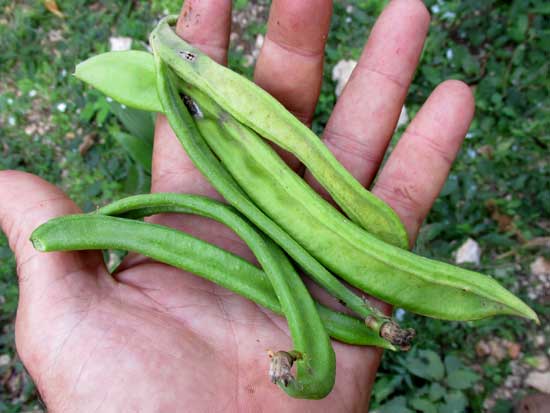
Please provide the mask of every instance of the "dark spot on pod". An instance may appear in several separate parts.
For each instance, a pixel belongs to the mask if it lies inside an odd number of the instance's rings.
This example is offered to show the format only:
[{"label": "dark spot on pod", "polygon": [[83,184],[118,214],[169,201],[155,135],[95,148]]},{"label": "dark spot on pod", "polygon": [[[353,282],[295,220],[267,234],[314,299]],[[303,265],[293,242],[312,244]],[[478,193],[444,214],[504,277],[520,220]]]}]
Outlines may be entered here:
[{"label": "dark spot on pod", "polygon": [[196,54],[191,52],[185,51],[178,51],[178,54],[184,59],[188,61],[193,62],[196,60],[197,56]]}]

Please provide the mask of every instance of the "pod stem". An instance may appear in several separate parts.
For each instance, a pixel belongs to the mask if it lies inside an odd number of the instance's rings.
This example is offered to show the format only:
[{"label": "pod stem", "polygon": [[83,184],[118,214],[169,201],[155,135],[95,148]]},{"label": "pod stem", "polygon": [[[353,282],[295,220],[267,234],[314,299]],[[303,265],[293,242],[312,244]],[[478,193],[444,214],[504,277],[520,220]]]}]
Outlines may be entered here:
[{"label": "pod stem", "polygon": [[268,356],[271,360],[269,370],[269,377],[272,383],[282,385],[286,387],[295,380],[291,372],[292,366],[296,360],[302,359],[302,353],[295,351],[288,352],[284,351],[280,351],[274,352],[268,349]]},{"label": "pod stem", "polygon": [[416,335],[415,329],[410,328],[402,329],[399,325],[392,321],[388,321],[383,324],[380,328],[380,336],[388,341],[394,345],[399,347],[401,350],[406,351],[410,348],[412,341]]}]

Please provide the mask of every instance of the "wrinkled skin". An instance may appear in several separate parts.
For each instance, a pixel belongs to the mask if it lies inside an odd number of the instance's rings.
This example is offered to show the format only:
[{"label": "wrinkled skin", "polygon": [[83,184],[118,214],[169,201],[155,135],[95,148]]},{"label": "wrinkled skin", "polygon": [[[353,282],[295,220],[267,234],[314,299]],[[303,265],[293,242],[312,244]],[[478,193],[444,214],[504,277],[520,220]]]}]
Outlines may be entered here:
[{"label": "wrinkled skin", "polygon": [[[0,222],[17,257],[20,295],[16,326],[16,344],[20,355],[51,412],[215,412],[303,412],[312,411],[365,412],[381,351],[334,343],[338,365],[335,388],[327,398],[319,401],[292,400],[269,381],[267,350],[291,349],[291,341],[283,319],[236,295],[192,275],[131,254],[113,277],[107,273],[99,252],[36,253],[28,240],[32,229],[52,217],[80,211],[60,190],[34,176],[13,170],[0,172]],[[473,116],[473,101],[469,88],[458,81],[447,81],[436,88],[410,125],[383,169],[378,171],[419,58],[429,23],[429,15],[420,0],[393,0],[375,25],[351,80],[337,104],[323,137],[326,144],[359,181],[368,186],[378,172],[378,179],[372,191],[398,211],[413,241],[421,224],[441,188]],[[267,35],[256,66],[255,80],[307,124],[311,121],[320,89],[324,46],[332,8],[330,0],[273,0]],[[159,117],[156,129],[153,166],[152,192],[184,192],[219,197],[191,164],[163,117]],[[225,62],[230,28],[230,0],[187,0],[178,24],[177,33],[220,62]],[[250,253],[231,231],[209,221],[196,217],[165,215],[150,220],[183,229],[250,259]],[[294,167],[298,167],[295,159],[284,157]],[[306,171],[305,178],[318,188]]]}]

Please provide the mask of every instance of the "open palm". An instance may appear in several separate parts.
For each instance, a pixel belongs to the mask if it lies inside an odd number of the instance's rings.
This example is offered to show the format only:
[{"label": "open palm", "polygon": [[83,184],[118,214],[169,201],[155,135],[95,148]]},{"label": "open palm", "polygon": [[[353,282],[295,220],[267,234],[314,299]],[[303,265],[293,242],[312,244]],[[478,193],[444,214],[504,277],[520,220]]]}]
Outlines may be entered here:
[{"label": "open palm", "polygon": [[[99,252],[36,253],[27,239],[37,225],[55,216],[79,212],[78,208],[58,189],[34,176],[13,170],[0,172],[0,222],[17,257],[20,293],[16,327],[17,349],[51,412],[98,412],[325,411],[329,412],[366,411],[381,351],[334,343],[337,360],[336,388],[322,401],[293,400],[268,381],[266,349],[291,349],[291,341],[284,319],[232,293],[198,277],[130,253],[114,276],[108,273]],[[473,115],[473,99],[467,85],[454,81],[445,82],[435,90],[405,132],[383,169],[378,171],[416,67],[429,23],[428,13],[420,0],[393,0],[378,20],[350,81],[333,112],[323,137],[328,147],[358,180],[368,186],[378,173],[373,192],[390,204],[402,219],[412,240],[441,188]],[[255,80],[305,123],[312,120],[322,81],[323,53],[332,7],[331,0],[275,0],[272,4],[267,35],[256,67]],[[158,118],[155,138],[152,185],[153,192],[184,192],[220,197],[193,166],[162,116]],[[225,62],[229,39],[231,0],[186,0],[176,32],[220,62]],[[253,260],[247,248],[229,229],[200,217],[163,215],[150,218],[155,222],[178,228]],[[295,158],[282,154],[294,169],[300,168]],[[304,178],[319,188],[306,171]]]}]

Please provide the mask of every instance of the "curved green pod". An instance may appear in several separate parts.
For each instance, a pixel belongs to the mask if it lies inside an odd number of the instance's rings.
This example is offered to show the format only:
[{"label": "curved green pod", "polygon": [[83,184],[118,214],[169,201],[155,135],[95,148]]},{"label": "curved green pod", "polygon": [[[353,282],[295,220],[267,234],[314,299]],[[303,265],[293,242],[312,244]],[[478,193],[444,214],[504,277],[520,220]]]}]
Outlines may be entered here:
[{"label": "curved green pod", "polygon": [[[293,269],[289,260],[274,260],[284,275],[279,277],[277,272],[270,271],[271,267],[267,267],[267,273],[287,320],[294,348],[291,352],[278,352],[277,354],[293,355],[292,360],[285,364],[286,369],[270,369],[271,380],[279,385],[288,395],[298,398],[318,399],[324,397],[332,390],[335,379],[335,356],[328,335],[324,329],[312,299],[302,280]],[[184,107],[177,93],[176,85],[171,78],[171,74],[168,67],[155,54],[155,65],[157,72],[157,92],[165,110],[166,115],[176,135],[181,134],[180,123],[188,121],[192,124],[192,119]],[[291,376],[290,369],[293,361],[296,361],[296,380]],[[261,248],[258,260],[262,260],[267,249]],[[277,358],[272,359],[272,366],[281,359]],[[221,179],[218,184],[226,183],[226,179]],[[211,166],[221,166],[217,162]],[[206,163],[203,167],[210,167]],[[284,254],[277,249],[282,256]]]},{"label": "curved green pod", "polygon": [[181,100],[177,86],[177,82],[167,65],[161,65],[162,73],[158,71],[159,83],[159,95],[163,104],[165,113],[174,132],[190,158],[199,171],[204,175],[223,197],[285,250],[311,278],[358,315],[366,319],[374,319],[374,322],[369,324],[370,328],[380,331],[381,326],[391,320],[376,309],[365,299],[355,294],[338,280],[322,265],[284,230],[267,216],[254,204],[212,152],[196,128],[191,116]]},{"label": "curved green pod", "polygon": [[177,16],[169,16],[161,21],[150,36],[150,41],[155,51],[183,80],[212,98],[227,112],[241,123],[251,128],[264,138],[272,141],[281,147],[293,153],[307,168],[351,219],[371,233],[388,242],[405,249],[409,248],[407,233],[397,214],[388,205],[365,189],[336,159],[332,153],[316,135],[289,112],[272,96],[252,82],[214,61],[176,35],[170,25],[176,21]]},{"label": "curved green pod", "polygon": [[[160,213],[173,213],[194,214],[213,219],[228,226],[250,245],[254,245],[255,237],[261,234],[240,213],[231,206],[199,195],[164,193],[131,196],[114,202],[99,209],[94,213],[127,218],[137,219]],[[396,350],[395,346],[380,337],[377,332],[366,327],[361,320],[330,309],[316,302],[317,309],[327,331],[331,337],[348,344],[369,345],[381,347],[392,350]],[[268,308],[277,313],[281,314],[280,306],[272,303]],[[273,243],[270,243],[269,248],[280,248]],[[278,258],[287,260],[285,255]],[[262,287],[260,291],[265,291],[266,287]]]},{"label": "curved green pod", "polygon": [[451,320],[473,320],[500,314],[508,314],[521,316],[538,321],[536,314],[524,303],[490,277],[452,265],[424,258],[381,241],[341,215],[325,201],[285,164],[271,147],[253,131],[229,115],[213,101],[195,88],[187,88],[203,116],[195,116],[195,122],[201,133],[227,169],[256,204],[325,266],[356,287],[376,297],[412,312],[436,318]]},{"label": "curved green pod", "polygon": [[[91,213],[87,214],[73,215],[53,219],[37,228],[31,235],[33,246],[40,252],[103,249],[117,249],[139,253],[158,261],[193,273],[245,297],[258,304],[278,314],[283,315],[281,307],[269,280],[263,271],[242,258],[182,232],[166,227],[134,220]],[[317,308],[326,330],[335,339],[346,344],[376,346],[396,351],[396,348],[367,328],[361,320],[330,309],[318,303]],[[153,207],[147,212],[134,211],[135,217],[158,211]],[[126,205],[127,200],[119,201]]]}]

